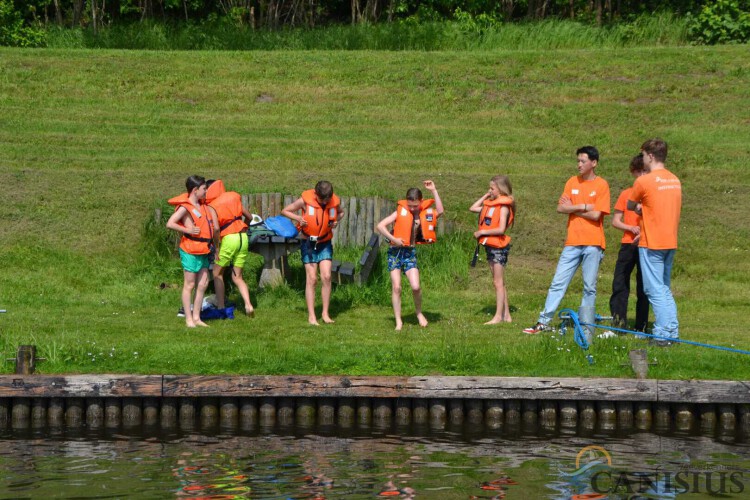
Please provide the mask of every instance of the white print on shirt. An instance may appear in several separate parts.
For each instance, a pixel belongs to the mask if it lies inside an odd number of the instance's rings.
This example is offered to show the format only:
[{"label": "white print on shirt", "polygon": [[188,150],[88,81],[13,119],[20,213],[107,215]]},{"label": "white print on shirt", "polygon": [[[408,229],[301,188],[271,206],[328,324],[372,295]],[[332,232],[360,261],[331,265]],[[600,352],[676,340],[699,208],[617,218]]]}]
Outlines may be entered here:
[{"label": "white print on shirt", "polygon": [[573,195],[575,195],[579,194],[579,190],[577,189],[572,189],[572,191],[571,191]]}]

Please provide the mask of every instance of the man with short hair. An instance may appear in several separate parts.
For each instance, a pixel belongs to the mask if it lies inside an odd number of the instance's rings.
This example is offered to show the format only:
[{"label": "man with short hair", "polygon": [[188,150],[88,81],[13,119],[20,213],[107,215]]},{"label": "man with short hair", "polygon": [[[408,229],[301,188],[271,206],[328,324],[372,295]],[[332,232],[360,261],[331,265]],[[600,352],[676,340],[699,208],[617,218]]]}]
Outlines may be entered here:
[{"label": "man with short hair", "polygon": [[668,147],[664,140],[656,138],[646,141],[641,147],[644,166],[648,173],[638,178],[635,182],[628,203],[628,208],[632,210],[640,209],[642,216],[642,226],[639,247],[639,261],[643,276],[644,289],[654,312],[655,319],[651,333],[661,339],[654,339],[654,345],[665,347],[671,345],[670,339],[679,339],[677,312],[676,304],[671,292],[671,272],[677,245],[677,239],[681,210],[681,182],[673,173],[665,168]]},{"label": "man with short hair", "polygon": [[534,335],[550,329],[549,325],[577,269],[581,267],[584,286],[581,309],[594,313],[596,294],[596,284],[600,262],[603,257],[606,245],[603,227],[603,217],[610,213],[610,190],[607,182],[596,174],[595,170],[598,165],[599,153],[594,146],[585,146],[576,150],[579,175],[570,178],[567,182],[558,203],[557,212],[568,215],[567,238],[546,298],[544,309],[540,314],[536,324],[522,331],[527,334]]}]

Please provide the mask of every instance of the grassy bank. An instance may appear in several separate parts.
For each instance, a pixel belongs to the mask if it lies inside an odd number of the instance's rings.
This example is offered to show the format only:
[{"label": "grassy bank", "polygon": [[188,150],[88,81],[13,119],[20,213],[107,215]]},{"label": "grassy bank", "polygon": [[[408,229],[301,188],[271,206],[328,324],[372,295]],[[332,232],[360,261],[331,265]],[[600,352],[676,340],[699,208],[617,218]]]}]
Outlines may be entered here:
[{"label": "grassy bank", "polygon": [[638,47],[643,46],[682,46],[690,43],[689,19],[666,12],[639,16],[631,21],[623,21],[603,26],[563,19],[551,19],[535,22],[508,23],[466,16],[454,21],[421,21],[411,18],[390,23],[349,25],[335,24],[312,29],[300,28],[273,30],[255,29],[225,21],[198,23],[177,23],[143,22],[105,26],[95,32],[89,29],[50,28],[44,32],[45,46],[58,49],[85,48],[160,50],[407,50],[429,51],[450,50],[510,50]]},{"label": "grassy bank", "polygon": [[[18,344],[34,343],[48,361],[39,367],[43,372],[428,374],[628,376],[627,349],[642,345],[633,339],[598,341],[591,350],[597,363],[590,367],[571,338],[526,338],[519,331],[536,320],[564,238],[566,220],[554,211],[564,181],[575,172],[575,147],[592,142],[603,152],[599,173],[609,181],[614,196],[630,182],[626,164],[644,139],[658,135],[670,142],[670,166],[684,181],[684,214],[673,280],[683,338],[750,349],[745,330],[748,314],[750,174],[747,167],[750,59],[744,47],[482,52],[311,52],[191,53],[0,49],[0,180],[5,187],[5,209],[0,212],[0,309],[0,355],[11,358]],[[245,192],[299,192],[328,177],[340,194],[402,196],[406,188],[429,176],[435,180],[449,213],[464,231],[421,253],[426,312],[432,323],[426,331],[416,327],[409,296],[403,295],[408,325],[402,334],[393,333],[388,282],[383,269],[369,288],[338,287],[333,295],[335,326],[307,328],[299,261],[293,262],[296,275],[289,287],[267,292],[252,290],[259,317],[214,323],[209,330],[187,331],[178,317],[179,289],[158,287],[182,282],[179,261],[156,253],[154,232],[145,230],[154,208],[182,190],[185,176],[194,173],[223,178],[231,188]],[[470,269],[472,215],[466,210],[495,173],[508,173],[520,204],[507,278],[515,323],[491,328],[482,326],[494,304],[487,268]],[[683,346],[651,353],[659,362],[650,372],[660,378],[749,378],[750,366],[744,356]],[[608,227],[608,250],[600,271],[598,309],[606,313],[619,234]],[[581,285],[576,279],[563,305],[577,308]],[[253,257],[245,275],[257,274],[261,263]],[[353,261],[357,250],[338,252]]]}]

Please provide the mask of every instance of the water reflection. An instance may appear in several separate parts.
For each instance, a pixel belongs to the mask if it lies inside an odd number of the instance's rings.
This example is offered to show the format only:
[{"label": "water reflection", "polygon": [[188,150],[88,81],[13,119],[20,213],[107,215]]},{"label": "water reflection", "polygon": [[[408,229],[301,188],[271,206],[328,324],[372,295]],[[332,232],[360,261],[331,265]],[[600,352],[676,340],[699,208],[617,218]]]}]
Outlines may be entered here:
[{"label": "water reflection", "polygon": [[210,435],[187,432],[161,433],[154,429],[108,432],[104,430],[4,432],[0,436],[0,498],[113,498],[136,497],[312,499],[337,498],[521,498],[527,499],[622,498],[677,498],[689,493],[691,498],[719,495],[742,498],[750,480],[750,451],[746,442],[687,435],[564,433],[529,434],[528,429],[490,433],[458,430],[439,432],[417,427],[407,434],[378,431],[334,433],[332,429],[280,430],[267,428],[251,433],[218,433]]}]

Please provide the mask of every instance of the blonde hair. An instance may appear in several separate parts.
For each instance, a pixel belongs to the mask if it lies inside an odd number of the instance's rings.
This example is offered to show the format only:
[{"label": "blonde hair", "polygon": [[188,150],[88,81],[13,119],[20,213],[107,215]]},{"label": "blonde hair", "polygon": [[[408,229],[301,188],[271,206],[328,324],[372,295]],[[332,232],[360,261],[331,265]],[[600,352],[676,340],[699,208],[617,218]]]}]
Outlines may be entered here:
[{"label": "blonde hair", "polygon": [[516,209],[516,204],[515,199],[512,193],[512,185],[510,180],[507,175],[497,175],[493,177],[492,176],[491,180],[502,194],[511,198],[513,201],[511,205],[511,209],[515,215]]}]

